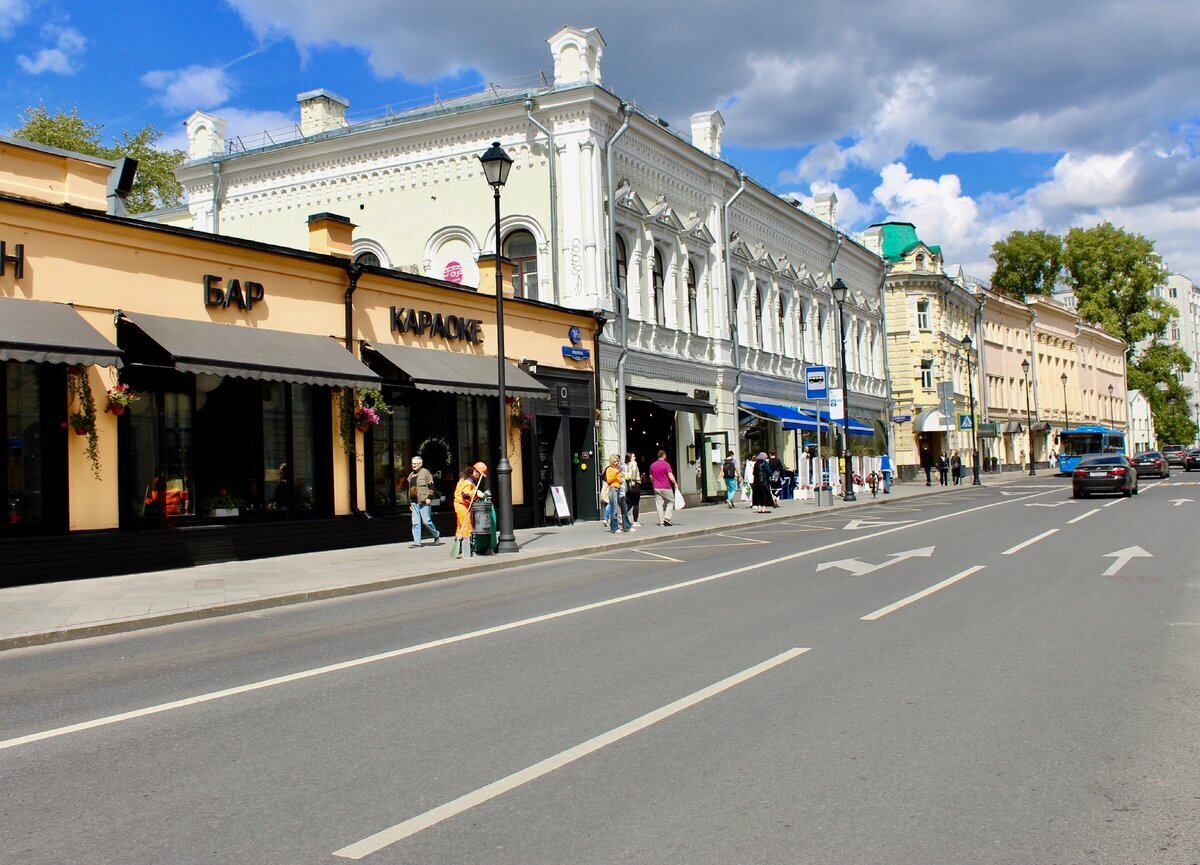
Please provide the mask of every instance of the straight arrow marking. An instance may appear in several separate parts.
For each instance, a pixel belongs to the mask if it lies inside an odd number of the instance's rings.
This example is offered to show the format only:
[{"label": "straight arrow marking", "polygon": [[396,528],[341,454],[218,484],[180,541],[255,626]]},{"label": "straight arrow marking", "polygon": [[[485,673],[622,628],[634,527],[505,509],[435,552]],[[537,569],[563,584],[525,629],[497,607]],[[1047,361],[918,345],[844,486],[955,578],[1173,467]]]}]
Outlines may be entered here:
[{"label": "straight arrow marking", "polygon": [[1172,501],[1175,507],[1180,507],[1185,503],[1195,501],[1188,498],[1180,498]]},{"label": "straight arrow marking", "polygon": [[1105,576],[1112,576],[1119,572],[1132,558],[1153,557],[1153,555],[1143,549],[1139,546],[1133,546],[1106,554],[1102,557],[1111,557],[1116,559],[1102,575]]}]

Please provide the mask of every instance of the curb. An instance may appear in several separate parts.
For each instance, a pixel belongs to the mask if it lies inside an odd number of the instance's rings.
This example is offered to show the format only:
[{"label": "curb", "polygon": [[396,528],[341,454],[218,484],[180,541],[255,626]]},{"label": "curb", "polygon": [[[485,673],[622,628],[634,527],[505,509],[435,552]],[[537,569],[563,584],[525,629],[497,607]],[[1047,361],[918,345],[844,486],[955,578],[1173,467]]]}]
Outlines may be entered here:
[{"label": "curb", "polygon": [[[483,562],[431,573],[382,579],[235,602],[224,603],[156,615],[150,615],[0,638],[0,651],[136,631],[168,625],[221,617],[385,590],[462,576],[466,576],[592,554],[612,549],[616,545],[607,543],[519,556],[515,558],[492,556]],[[722,525],[658,536],[648,534],[624,540],[621,547],[642,546],[664,541],[715,534],[739,528],[735,525]],[[851,509],[868,504],[877,505],[949,493],[953,487],[892,499],[881,496],[867,499],[859,498],[853,503],[837,502],[821,509],[820,513]],[[779,522],[797,518],[797,513],[771,515],[755,524]]]}]

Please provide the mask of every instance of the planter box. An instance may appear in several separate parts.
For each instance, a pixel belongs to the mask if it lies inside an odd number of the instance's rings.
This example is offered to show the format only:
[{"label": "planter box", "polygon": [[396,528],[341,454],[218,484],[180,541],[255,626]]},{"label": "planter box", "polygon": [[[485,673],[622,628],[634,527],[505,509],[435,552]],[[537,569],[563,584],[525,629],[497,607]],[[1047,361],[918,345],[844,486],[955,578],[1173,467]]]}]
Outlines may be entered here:
[{"label": "planter box", "polygon": [[211,515],[218,518],[227,517],[236,517],[240,515],[240,509],[236,508],[217,508],[212,510]]}]

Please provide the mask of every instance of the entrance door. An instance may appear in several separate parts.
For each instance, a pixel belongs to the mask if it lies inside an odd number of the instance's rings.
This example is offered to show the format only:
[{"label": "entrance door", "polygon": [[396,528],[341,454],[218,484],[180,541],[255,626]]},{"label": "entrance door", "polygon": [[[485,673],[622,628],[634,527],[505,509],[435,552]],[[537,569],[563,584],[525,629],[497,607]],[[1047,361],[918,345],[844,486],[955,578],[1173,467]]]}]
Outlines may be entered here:
[{"label": "entrance door", "polygon": [[594,452],[594,423],[585,418],[571,418],[569,422],[573,488],[571,501],[575,519],[594,520],[599,518],[597,503],[596,462],[599,457]]},{"label": "entrance door", "polygon": [[722,474],[722,468],[728,448],[728,432],[718,431],[699,434],[700,441],[701,489],[704,500],[723,500],[725,496],[725,483]]},{"label": "entrance door", "polygon": [[553,484],[563,486],[570,501],[571,478],[558,476],[556,472],[561,417],[540,415],[537,419],[537,453],[538,463],[534,521],[536,525],[544,525],[555,516],[555,512],[550,488]]}]

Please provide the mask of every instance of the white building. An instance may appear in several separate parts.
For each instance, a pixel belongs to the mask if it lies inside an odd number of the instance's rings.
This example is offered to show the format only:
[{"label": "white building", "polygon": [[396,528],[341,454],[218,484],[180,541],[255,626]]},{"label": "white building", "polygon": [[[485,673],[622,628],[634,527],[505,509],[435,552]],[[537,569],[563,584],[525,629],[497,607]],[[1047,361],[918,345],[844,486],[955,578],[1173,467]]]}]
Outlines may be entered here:
[{"label": "white building", "polygon": [[[882,259],[835,227],[836,197],[820,197],[814,215],[749,179],[720,156],[724,122],[718,111],[697,113],[684,134],[613,93],[600,83],[604,41],[598,30],[564,27],[548,39],[554,67],[553,80],[524,88],[490,88],[481,93],[355,124],[346,119],[347,100],[321,89],[300,95],[301,120],[295,135],[247,142],[226,140],[223,119],[198,111],[187,122],[190,160],[178,172],[188,198],[191,227],[304,249],[307,215],[325,211],[349,217],[355,224],[355,261],[478,286],[479,260],[500,253],[515,263],[514,291],[525,297],[608,314],[612,318],[600,347],[600,451],[634,450],[642,459],[666,449],[687,492],[715,496],[722,487],[718,460],[727,449],[774,446],[792,464],[798,443],[770,411],[748,411],[745,402],[792,407],[804,401],[804,366],[825,363],[839,384],[839,333],[829,286],[838,277],[850,287],[846,331],[850,415],[880,434],[859,445],[882,444],[886,367],[881,305]],[[496,140],[515,161],[501,200],[500,238],[496,238],[492,194],[482,176],[479,157]],[[695,461],[696,471],[682,472],[681,463]]]},{"label": "white building", "polygon": [[1157,449],[1158,445],[1150,403],[1141,391],[1134,389],[1127,391],[1126,398],[1128,409],[1128,433],[1126,439],[1126,451],[1130,456],[1140,451]]},{"label": "white building", "polygon": [[1180,375],[1180,383],[1191,389],[1189,404],[1189,417],[1200,426],[1200,289],[1188,278],[1179,274],[1173,274],[1168,277],[1164,286],[1156,287],[1155,294],[1174,306],[1180,315],[1168,324],[1165,334],[1160,338],[1182,348],[1191,361],[1191,371]]}]

